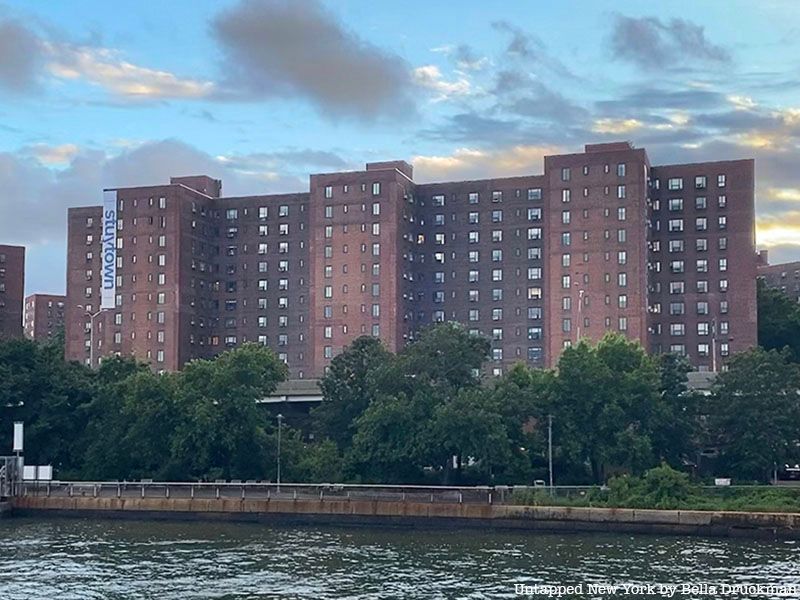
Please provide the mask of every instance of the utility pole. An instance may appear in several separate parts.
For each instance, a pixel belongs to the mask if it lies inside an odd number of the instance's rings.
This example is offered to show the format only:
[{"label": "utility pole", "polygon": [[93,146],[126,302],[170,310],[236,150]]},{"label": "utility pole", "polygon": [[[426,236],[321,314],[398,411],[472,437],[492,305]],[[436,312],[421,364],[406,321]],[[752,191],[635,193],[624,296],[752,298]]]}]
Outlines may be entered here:
[{"label": "utility pole", "polygon": [[554,484],[553,477],[553,465],[552,442],[552,426],[553,418],[552,414],[548,414],[548,452],[549,474],[549,481],[550,495],[553,496],[553,488]]},{"label": "utility pole", "polygon": [[277,492],[280,493],[281,475],[281,435],[283,415],[279,413],[277,416],[278,424],[278,430],[277,453]]}]

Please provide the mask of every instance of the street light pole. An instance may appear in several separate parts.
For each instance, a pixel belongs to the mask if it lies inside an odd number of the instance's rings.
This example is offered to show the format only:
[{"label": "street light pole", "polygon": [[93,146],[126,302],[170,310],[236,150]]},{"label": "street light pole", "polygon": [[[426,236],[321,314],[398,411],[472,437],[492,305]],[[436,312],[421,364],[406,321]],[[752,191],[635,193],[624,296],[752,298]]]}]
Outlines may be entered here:
[{"label": "street light pole", "polygon": [[553,418],[552,414],[548,414],[548,452],[549,474],[549,481],[550,495],[553,496],[553,487],[554,483],[553,478],[553,465],[552,442],[552,426]]},{"label": "street light pole", "polygon": [[283,415],[279,413],[277,416],[278,424],[278,431],[277,454],[277,489],[278,493],[280,492],[281,476],[281,435]]},{"label": "street light pole", "polygon": [[94,322],[96,317],[107,310],[102,308],[97,311],[93,313],[86,311],[84,305],[78,305],[78,308],[84,309],[86,315],[89,316],[90,322],[90,368],[94,369],[95,341],[95,326]]}]

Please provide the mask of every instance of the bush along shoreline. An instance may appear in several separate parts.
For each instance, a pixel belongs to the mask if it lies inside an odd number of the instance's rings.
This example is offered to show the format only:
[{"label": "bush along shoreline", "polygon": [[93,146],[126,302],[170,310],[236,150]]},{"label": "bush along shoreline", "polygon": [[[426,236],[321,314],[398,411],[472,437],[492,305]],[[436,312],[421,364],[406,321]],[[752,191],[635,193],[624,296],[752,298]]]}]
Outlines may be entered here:
[{"label": "bush along shoreline", "polygon": [[711,487],[698,485],[691,482],[688,475],[663,464],[645,472],[641,477],[626,475],[612,477],[606,486],[578,490],[568,495],[561,495],[561,490],[552,496],[547,488],[527,488],[513,490],[510,503],[517,505],[601,508],[618,508],[672,510],[763,512],[800,513],[800,487],[773,487],[761,486]]}]

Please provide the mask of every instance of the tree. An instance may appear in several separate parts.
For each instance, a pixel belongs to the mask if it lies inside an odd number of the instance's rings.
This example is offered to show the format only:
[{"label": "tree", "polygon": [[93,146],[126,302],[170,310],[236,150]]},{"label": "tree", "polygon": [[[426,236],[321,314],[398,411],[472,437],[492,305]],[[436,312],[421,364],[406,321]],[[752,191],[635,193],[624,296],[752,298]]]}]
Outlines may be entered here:
[{"label": "tree", "polygon": [[339,448],[346,449],[350,447],[355,430],[355,421],[366,409],[374,398],[376,393],[373,377],[377,368],[386,364],[393,358],[378,339],[370,336],[362,336],[357,339],[331,362],[330,369],[320,381],[320,386],[323,396],[323,402],[311,412],[313,427],[319,436],[333,440]]},{"label": "tree", "polygon": [[665,353],[657,357],[659,381],[660,402],[656,403],[651,439],[654,452],[657,458],[676,467],[691,461],[695,456],[700,441],[699,420],[705,403],[703,395],[689,390],[687,384],[688,379],[687,375],[693,368],[686,357],[672,353]]},{"label": "tree", "polygon": [[467,389],[461,391],[454,399],[437,405],[422,434],[422,440],[425,445],[423,452],[427,455],[430,463],[442,466],[444,475],[443,484],[450,484],[451,460],[456,457],[456,483],[460,483],[462,465],[468,459],[475,460],[490,481],[493,469],[501,468],[508,463],[511,452],[511,442],[502,416],[494,408],[488,391],[477,389]]},{"label": "tree", "polygon": [[654,362],[637,343],[632,342],[617,334],[606,334],[594,349],[585,341],[565,350],[559,361],[555,390],[555,429],[559,446],[565,458],[574,465],[588,463],[594,482],[603,482],[609,467],[622,468],[638,473],[655,464],[651,438],[655,410],[659,400],[657,371]]},{"label": "tree", "polygon": [[763,280],[758,280],[758,341],[760,346],[767,350],[788,348],[790,360],[800,363],[800,305],[794,302],[780,290],[768,287]]},{"label": "tree", "polygon": [[775,466],[780,466],[789,461],[797,462],[800,457],[800,367],[790,361],[790,352],[757,348],[734,356],[728,363],[728,371],[719,374],[714,386],[715,406],[714,423],[722,441],[722,461],[731,473],[739,477],[768,481]]},{"label": "tree", "polygon": [[288,369],[272,350],[257,344],[246,344],[235,350],[226,352],[211,360],[196,360],[189,363],[179,375],[176,403],[177,422],[171,443],[171,467],[180,478],[263,478],[270,467],[268,427],[263,411],[257,406],[256,401],[273,392],[278,382],[285,378]]},{"label": "tree", "polygon": [[93,373],[86,367],[77,363],[64,363],[61,350],[54,345],[42,344],[29,340],[19,339],[0,343],[0,441],[3,451],[11,452],[12,421],[22,421],[25,425],[25,453],[28,464],[51,464],[61,476],[75,473],[80,467],[82,460],[79,441],[87,425],[86,407],[91,403],[93,395]]},{"label": "tree", "polygon": [[420,410],[424,403],[418,402],[401,393],[395,396],[381,396],[371,403],[357,420],[350,460],[357,473],[368,481],[402,483],[419,481],[422,475],[419,458],[423,424],[428,414],[421,414]]},{"label": "tree", "polygon": [[447,322],[425,328],[417,339],[399,352],[394,360],[385,365],[375,375],[376,385],[381,392],[387,393],[402,392],[411,394],[423,387],[439,394],[449,395],[464,387],[474,387],[480,385],[480,377],[479,372],[490,351],[490,342],[485,337],[471,334],[459,323]]}]

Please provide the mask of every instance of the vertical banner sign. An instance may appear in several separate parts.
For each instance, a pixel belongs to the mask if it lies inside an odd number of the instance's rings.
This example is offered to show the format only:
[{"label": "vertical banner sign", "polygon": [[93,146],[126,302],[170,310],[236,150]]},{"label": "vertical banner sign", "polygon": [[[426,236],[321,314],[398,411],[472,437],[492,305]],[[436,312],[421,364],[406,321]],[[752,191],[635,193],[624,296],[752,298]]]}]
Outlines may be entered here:
[{"label": "vertical banner sign", "polygon": [[23,435],[24,426],[22,422],[13,422],[13,452],[23,452]]},{"label": "vertical banner sign", "polygon": [[102,266],[101,284],[102,288],[100,309],[110,309],[115,307],[117,238],[117,192],[113,190],[103,192],[103,215],[102,248],[101,254]]}]

